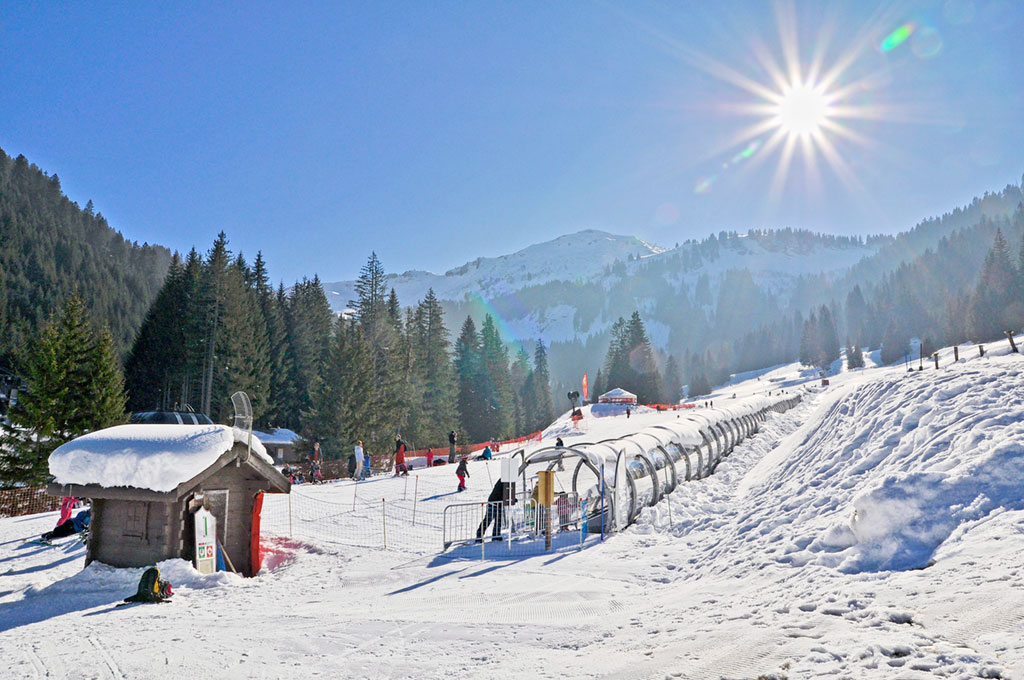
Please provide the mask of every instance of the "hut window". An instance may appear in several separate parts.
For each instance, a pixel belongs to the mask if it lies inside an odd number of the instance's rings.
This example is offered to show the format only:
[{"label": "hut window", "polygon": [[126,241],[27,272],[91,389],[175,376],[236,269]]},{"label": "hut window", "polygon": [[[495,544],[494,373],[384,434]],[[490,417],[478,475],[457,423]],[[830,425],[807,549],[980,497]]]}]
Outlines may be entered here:
[{"label": "hut window", "polygon": [[148,520],[150,503],[146,502],[135,502],[128,505],[123,533],[124,537],[136,538],[142,540],[148,540]]}]

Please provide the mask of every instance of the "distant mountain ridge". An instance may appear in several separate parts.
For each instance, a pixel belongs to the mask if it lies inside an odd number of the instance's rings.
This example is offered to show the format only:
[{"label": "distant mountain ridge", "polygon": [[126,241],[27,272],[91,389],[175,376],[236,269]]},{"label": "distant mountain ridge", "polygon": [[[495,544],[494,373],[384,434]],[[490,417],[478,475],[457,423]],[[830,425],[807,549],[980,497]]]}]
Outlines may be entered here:
[{"label": "distant mountain ridge", "polygon": [[[637,237],[616,235],[596,230],[586,230],[562,236],[550,241],[529,246],[513,253],[495,257],[480,257],[440,274],[423,270],[412,270],[388,276],[388,286],[394,288],[403,305],[415,304],[432,287],[438,299],[451,301],[464,300],[468,296],[478,295],[484,298],[492,298],[508,294],[525,287],[557,281],[591,280],[605,268],[623,259],[641,258],[662,253],[664,249],[647,243]],[[323,284],[333,308],[337,312],[343,311],[354,296],[354,280]]]},{"label": "distant mountain ridge", "polygon": [[[432,288],[449,312],[463,316],[485,309],[499,316],[506,339],[526,341],[540,336],[547,342],[565,342],[603,332],[619,317],[641,308],[655,344],[667,350],[671,323],[655,312],[673,296],[701,294],[694,304],[709,313],[715,310],[719,287],[729,271],[750,270],[754,281],[784,307],[796,291],[801,276],[835,276],[878,251],[880,241],[865,244],[861,239],[829,236],[789,230],[714,235],[700,242],[690,241],[673,248],[663,248],[640,239],[591,229],[563,236],[499,257],[479,258],[441,274],[414,270],[388,276],[388,286],[394,288],[403,306],[416,303]],[[342,312],[354,296],[354,280],[323,284],[335,312]],[[602,306],[595,296],[610,300],[612,304]],[[461,322],[460,317],[449,320],[452,327]]]}]

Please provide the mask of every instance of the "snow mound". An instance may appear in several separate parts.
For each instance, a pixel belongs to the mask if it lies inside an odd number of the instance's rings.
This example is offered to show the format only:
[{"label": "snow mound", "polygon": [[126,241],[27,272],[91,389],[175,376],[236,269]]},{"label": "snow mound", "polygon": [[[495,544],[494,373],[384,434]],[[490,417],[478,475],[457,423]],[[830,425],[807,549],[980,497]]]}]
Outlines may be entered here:
[{"label": "snow mound", "polygon": [[796,564],[817,563],[850,573],[926,568],[947,541],[1008,509],[1024,509],[1024,377],[1024,366],[1018,357],[1006,357],[975,366],[960,365],[955,372],[892,374],[882,379],[850,386],[822,415],[816,425],[803,428],[796,446],[781,447],[764,458],[744,479],[751,494],[787,499],[782,509],[789,522],[789,541],[776,558]]},{"label": "snow mound", "polygon": [[[98,484],[108,487],[131,487],[162,492],[172,491],[181,483],[196,476],[239,442],[245,444],[249,434],[240,429],[222,425],[171,425],[131,424],[117,426],[87,434],[57,448],[49,457],[49,469],[58,484]],[[270,464],[274,463],[257,437],[252,437],[252,451]]]}]

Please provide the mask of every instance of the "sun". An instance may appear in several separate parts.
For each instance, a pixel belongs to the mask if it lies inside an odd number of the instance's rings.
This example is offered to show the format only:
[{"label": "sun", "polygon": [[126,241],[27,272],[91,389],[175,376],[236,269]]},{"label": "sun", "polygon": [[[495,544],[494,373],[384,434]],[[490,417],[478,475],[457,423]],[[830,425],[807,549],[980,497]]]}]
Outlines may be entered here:
[{"label": "sun", "polygon": [[765,205],[775,205],[782,199],[794,161],[802,162],[804,187],[814,190],[820,189],[826,167],[851,192],[870,201],[871,196],[848,159],[852,153],[881,150],[868,133],[881,121],[914,119],[912,109],[886,102],[880,95],[890,81],[888,68],[874,61],[872,55],[890,50],[908,37],[909,28],[902,28],[878,47],[877,35],[896,20],[897,10],[881,12],[840,42],[834,40],[841,32],[837,17],[827,17],[816,31],[801,30],[793,0],[775,0],[775,16],[779,42],[774,48],[754,33],[744,40],[748,53],[736,67],[696,50],[654,27],[648,30],[691,66],[739,90],[742,100],[730,96],[715,104],[716,111],[755,119],[721,140],[710,144],[705,156],[708,172],[695,183],[694,193],[706,194],[723,173],[748,173],[768,162],[774,163]]},{"label": "sun", "polygon": [[773,123],[786,134],[792,137],[806,137],[819,134],[821,130],[829,121],[830,114],[829,97],[822,87],[816,87],[809,84],[804,84],[787,88],[778,96],[778,100],[774,107]]}]

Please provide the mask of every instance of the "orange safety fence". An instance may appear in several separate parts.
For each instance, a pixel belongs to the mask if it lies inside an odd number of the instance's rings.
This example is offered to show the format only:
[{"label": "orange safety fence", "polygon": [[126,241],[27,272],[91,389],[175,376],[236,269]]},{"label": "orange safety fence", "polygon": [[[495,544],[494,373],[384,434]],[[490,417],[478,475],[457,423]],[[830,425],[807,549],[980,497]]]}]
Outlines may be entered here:
[{"label": "orange safety fence", "polygon": [[11,517],[53,511],[60,508],[60,498],[47,495],[44,487],[18,487],[7,489],[0,489],[0,517]]},{"label": "orange safety fence", "polygon": [[647,404],[647,408],[652,408],[659,411],[688,409],[696,407],[696,404],[689,403],[687,404]]}]

